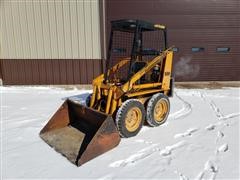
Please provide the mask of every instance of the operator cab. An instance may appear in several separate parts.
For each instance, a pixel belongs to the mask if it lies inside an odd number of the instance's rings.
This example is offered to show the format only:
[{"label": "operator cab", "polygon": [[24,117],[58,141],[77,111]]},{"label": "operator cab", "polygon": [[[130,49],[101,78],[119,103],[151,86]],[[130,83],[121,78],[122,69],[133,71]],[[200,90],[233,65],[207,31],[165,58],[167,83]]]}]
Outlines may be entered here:
[{"label": "operator cab", "polygon": [[[140,20],[125,19],[119,20],[111,21],[111,31],[109,39],[109,44],[106,65],[105,82],[116,83],[123,83],[128,81],[132,76],[134,74],[145,67],[147,63],[155,57],[159,55],[163,50],[167,49],[167,39],[166,30],[165,26],[144,21]],[[156,82],[160,81],[160,76],[161,64],[158,64],[150,73],[143,76],[138,83]],[[118,72],[114,73],[108,72],[108,68],[109,69],[124,59],[128,59],[130,61],[120,68],[119,67]]]}]

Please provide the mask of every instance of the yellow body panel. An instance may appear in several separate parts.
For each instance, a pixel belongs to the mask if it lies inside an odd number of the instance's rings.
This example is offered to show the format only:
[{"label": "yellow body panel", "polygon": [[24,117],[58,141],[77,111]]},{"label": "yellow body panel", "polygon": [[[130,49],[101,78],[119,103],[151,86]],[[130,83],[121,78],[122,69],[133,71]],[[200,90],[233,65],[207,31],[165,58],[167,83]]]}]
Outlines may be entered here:
[{"label": "yellow body panel", "polygon": [[163,25],[159,24],[155,24],[154,27],[160,29],[164,29],[167,28]]},{"label": "yellow body panel", "polygon": [[165,70],[163,75],[162,88],[166,90],[167,89],[169,89],[171,74],[172,70],[172,66],[173,52],[169,52],[167,55],[166,60],[167,63],[165,63]]},{"label": "yellow body panel", "polygon": [[[125,83],[119,86],[114,83],[104,82],[104,74],[100,75],[93,80],[93,94],[90,103],[90,107],[94,108],[98,110],[102,109],[100,101],[105,97],[106,104],[103,112],[107,114],[113,114],[117,109],[117,108],[121,106],[123,100],[122,99],[124,95],[124,99],[129,98],[137,98],[141,100],[145,99],[142,103],[153,94],[158,92],[162,92],[167,95],[170,89],[170,79],[171,77],[173,52],[170,48],[158,55],[152,60],[147,63],[145,67],[144,67],[136,73]],[[162,73],[162,81],[158,82],[142,84],[136,84],[137,81],[143,76],[154,68],[158,63],[164,64],[161,69]],[[111,73],[115,73],[118,69],[130,62],[130,58],[126,58],[121,61],[110,69],[108,71],[108,75]],[[163,27],[158,26],[162,29]]]},{"label": "yellow body panel", "polygon": [[148,88],[161,87],[159,86],[163,83],[149,83],[147,84],[133,85],[133,89],[143,89]]},{"label": "yellow body panel", "polygon": [[120,62],[115,65],[109,70],[108,71],[108,75],[111,73],[115,73],[116,71],[126,64],[129,63],[130,59],[131,58],[127,58],[120,61]]},{"label": "yellow body panel", "polygon": [[126,96],[130,98],[131,97],[135,97],[145,95],[151,94],[155,93],[160,92],[163,90],[161,89],[152,89],[150,90],[140,91],[133,93],[127,93]]}]

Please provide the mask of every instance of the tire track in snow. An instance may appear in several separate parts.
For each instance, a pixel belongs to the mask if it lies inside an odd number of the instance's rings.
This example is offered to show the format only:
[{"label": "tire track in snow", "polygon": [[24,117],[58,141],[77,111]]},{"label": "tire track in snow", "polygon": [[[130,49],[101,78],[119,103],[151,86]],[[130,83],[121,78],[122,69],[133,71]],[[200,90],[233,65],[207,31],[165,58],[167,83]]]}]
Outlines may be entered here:
[{"label": "tire track in snow", "polygon": [[180,172],[176,170],[173,172],[179,175],[179,180],[189,180],[189,178],[187,176]]},{"label": "tire track in snow", "polygon": [[225,120],[239,116],[240,116],[240,112],[232,113],[226,115],[225,116],[222,112],[218,106],[217,108],[217,106],[213,100],[207,100],[206,95],[204,93],[200,92],[199,91],[200,95],[200,96],[204,102],[208,103],[210,106],[215,115],[218,119],[219,120]]},{"label": "tire track in snow", "polygon": [[175,96],[183,103],[183,107],[179,110],[169,115],[169,118],[176,119],[180,119],[180,118],[188,116],[191,112],[192,110],[192,105],[181,97],[175,92]]},{"label": "tire track in snow", "polygon": [[[240,114],[239,112],[235,113],[231,113],[226,115],[223,114],[219,107],[217,107],[216,103],[212,100],[207,100],[206,95],[204,93],[200,92],[199,92],[201,99],[208,104],[209,104],[209,105],[217,118],[220,121],[218,122],[213,124],[209,124],[209,125],[205,127],[205,130],[211,131],[216,129],[217,126],[219,126],[223,125],[223,120],[226,120],[239,116]],[[217,144],[220,139],[221,141],[221,138],[225,136],[223,132],[222,131],[218,131],[217,134],[216,142]],[[228,123],[227,126],[229,125]]]},{"label": "tire track in snow", "polygon": [[[136,152],[135,154],[131,155],[125,159],[116,161],[110,164],[109,167],[115,167],[113,168],[119,167],[123,167],[135,164],[141,160],[142,160],[150,156],[156,152],[159,152],[160,150],[160,155],[163,156],[168,156],[172,154],[172,150],[173,151],[182,147],[188,144],[184,141],[180,141],[172,145],[168,146],[161,150],[160,148],[160,144],[153,144],[148,147]],[[168,165],[170,165],[170,162],[172,161],[168,161]]]},{"label": "tire track in snow", "polygon": [[[205,162],[203,170],[201,170],[195,178],[196,180],[209,179],[215,179],[219,170],[219,168],[217,164],[217,161],[211,160],[210,161],[210,158]],[[218,120],[224,120],[236,117],[240,115],[240,113],[233,113],[225,115],[222,112],[217,106],[213,100],[207,100],[205,95],[203,93],[199,92],[200,96],[204,102],[208,103],[211,109],[214,113]],[[227,152],[229,149],[228,145],[229,144],[225,143],[219,146],[216,145],[216,149],[215,151],[214,158],[216,158],[223,153]],[[199,130],[200,129],[195,128],[191,128],[186,131],[187,132],[177,134],[173,137],[175,138],[191,136],[192,134],[193,133]],[[211,131],[216,129],[217,125],[218,126],[223,124],[220,122],[218,122],[214,124],[209,124],[209,125],[205,127],[205,130]],[[225,136],[223,132],[222,131],[218,131],[217,134],[216,144]],[[189,179],[185,175],[176,171],[175,171],[179,176],[180,179]],[[180,99],[182,98],[178,96],[179,100]]]},{"label": "tire track in snow", "polygon": [[228,149],[228,145],[226,144],[224,144],[219,147],[218,148],[215,154],[214,159],[210,158],[205,162],[204,167],[198,174],[194,179],[197,180],[202,180],[207,179],[212,180],[216,179],[216,177],[219,171],[219,167],[217,162],[219,161],[218,158],[219,153],[222,153],[227,151]]},{"label": "tire track in snow", "polygon": [[151,141],[147,141],[143,139],[138,139],[136,140],[135,141],[135,142],[142,143],[149,145],[149,144],[153,144],[153,142]]},{"label": "tire track in snow", "polygon": [[173,150],[177,149],[186,145],[186,142],[185,141],[181,141],[177,143],[170,146],[166,146],[163,150],[160,151],[160,155],[163,156],[167,156],[171,154]]},{"label": "tire track in snow", "polygon": [[[211,160],[210,158],[205,162],[203,170],[201,170],[195,178],[196,180],[209,179],[214,180],[216,177],[219,171],[219,168],[217,164],[218,159],[217,161],[219,155],[228,151],[229,149],[229,147],[227,143],[225,143],[219,146],[216,145],[215,155],[214,156],[215,160]],[[200,92],[199,91],[201,99],[208,104],[219,121],[225,120],[236,117],[240,115],[240,113],[233,113],[225,115],[223,113],[213,100],[207,100],[206,96],[204,93]],[[218,122],[214,124],[209,124],[209,125],[205,127],[205,130],[211,131],[216,129],[216,127],[223,124],[222,122]],[[218,131],[217,134],[216,142],[214,143],[218,144],[218,143],[225,135],[222,131]]]},{"label": "tire track in snow", "polygon": [[199,172],[197,176],[193,179],[198,180],[206,179],[213,180],[215,179],[217,174],[219,170],[218,166],[217,165],[214,161],[210,160],[207,160],[204,165],[204,166],[203,170]]},{"label": "tire track in snow", "polygon": [[191,135],[199,130],[199,128],[190,128],[183,133],[179,133],[174,135],[174,138],[186,137],[191,136],[193,136]]},{"label": "tire track in snow", "polygon": [[129,156],[130,157],[124,158],[126,159],[116,161],[110,164],[109,167],[124,167],[129,165],[134,164],[139,161],[146,158],[147,157],[151,155],[155,152],[161,150],[159,149],[157,144],[153,144],[148,147],[141,150],[134,154]]},{"label": "tire track in snow", "polygon": [[219,157],[220,153],[224,153],[228,151],[229,149],[228,145],[229,144],[225,143],[223,144],[218,147],[217,148],[216,152],[215,153],[215,157],[214,155],[215,161],[214,159],[210,159],[210,158],[205,162],[203,170],[199,172],[197,176],[194,178],[197,180],[209,179],[214,180],[216,177],[219,171],[219,167],[217,163],[218,159],[218,155]]},{"label": "tire track in snow", "polygon": [[228,151],[228,144],[226,143],[222,145],[217,148],[216,153],[216,154],[220,154],[219,153]]},{"label": "tire track in snow", "polygon": [[225,115],[223,117],[222,116],[220,120],[225,120],[230,119],[235,117],[240,116],[240,113],[233,113]]},{"label": "tire track in snow", "polygon": [[[110,164],[109,167],[123,167],[135,164],[135,163],[148,157],[155,153],[160,151],[160,155],[163,156],[167,156],[171,155],[173,151],[186,145],[186,143],[185,141],[181,141],[177,143],[166,147],[162,149],[159,148],[160,144],[154,144],[151,142],[140,139],[141,140],[137,140],[134,142],[139,142],[144,143],[150,146],[141,150],[125,159],[116,161]],[[176,93],[175,92],[176,97],[183,103],[183,107],[179,110],[169,115],[169,118],[175,119],[179,119],[188,116],[192,111],[192,105],[181,97]],[[193,133],[199,129],[197,128],[193,128],[188,130],[186,136],[190,136]],[[169,161],[169,165],[170,163],[172,161]]]},{"label": "tire track in snow", "polygon": [[221,131],[218,131],[217,133],[216,144],[226,135]]}]

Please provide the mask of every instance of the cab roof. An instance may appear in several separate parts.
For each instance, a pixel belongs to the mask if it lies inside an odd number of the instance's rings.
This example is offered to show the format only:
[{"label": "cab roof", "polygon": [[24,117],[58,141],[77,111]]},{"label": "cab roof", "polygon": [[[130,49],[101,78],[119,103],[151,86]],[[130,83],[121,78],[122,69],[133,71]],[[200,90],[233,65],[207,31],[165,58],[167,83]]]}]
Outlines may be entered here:
[{"label": "cab roof", "polygon": [[112,29],[115,30],[129,32],[135,32],[137,25],[140,27],[141,31],[149,31],[164,30],[165,28],[165,26],[157,24],[155,24],[145,21],[141,20],[129,19],[120,19],[122,20],[117,20],[111,21]]}]

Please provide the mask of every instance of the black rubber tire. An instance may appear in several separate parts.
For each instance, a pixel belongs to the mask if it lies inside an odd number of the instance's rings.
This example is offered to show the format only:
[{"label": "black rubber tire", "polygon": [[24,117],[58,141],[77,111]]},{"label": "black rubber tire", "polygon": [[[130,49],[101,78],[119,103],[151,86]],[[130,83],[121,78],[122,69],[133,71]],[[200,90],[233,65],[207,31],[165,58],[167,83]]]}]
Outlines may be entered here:
[{"label": "black rubber tire", "polygon": [[[159,126],[160,125],[166,122],[167,119],[170,111],[170,105],[169,98],[165,95],[161,93],[156,93],[158,94],[153,95],[148,102],[147,107],[147,111],[146,120],[149,125],[153,127]],[[154,119],[154,110],[155,106],[160,99],[165,101],[167,103],[167,107],[168,109],[163,120],[161,121],[160,122]]]},{"label": "black rubber tire", "polygon": [[[144,105],[139,101],[135,99],[129,99],[124,102],[118,110],[116,116],[116,125],[118,130],[121,137],[123,137],[127,138],[132,137],[138,134],[142,127],[145,120],[146,113],[145,110]],[[131,132],[126,128],[125,120],[128,110],[129,110],[134,107],[136,107],[140,109],[141,110],[142,118],[138,128],[135,131]]]},{"label": "black rubber tire", "polygon": [[92,93],[88,95],[85,101],[86,106],[89,107],[90,107],[90,103],[92,95]]}]

